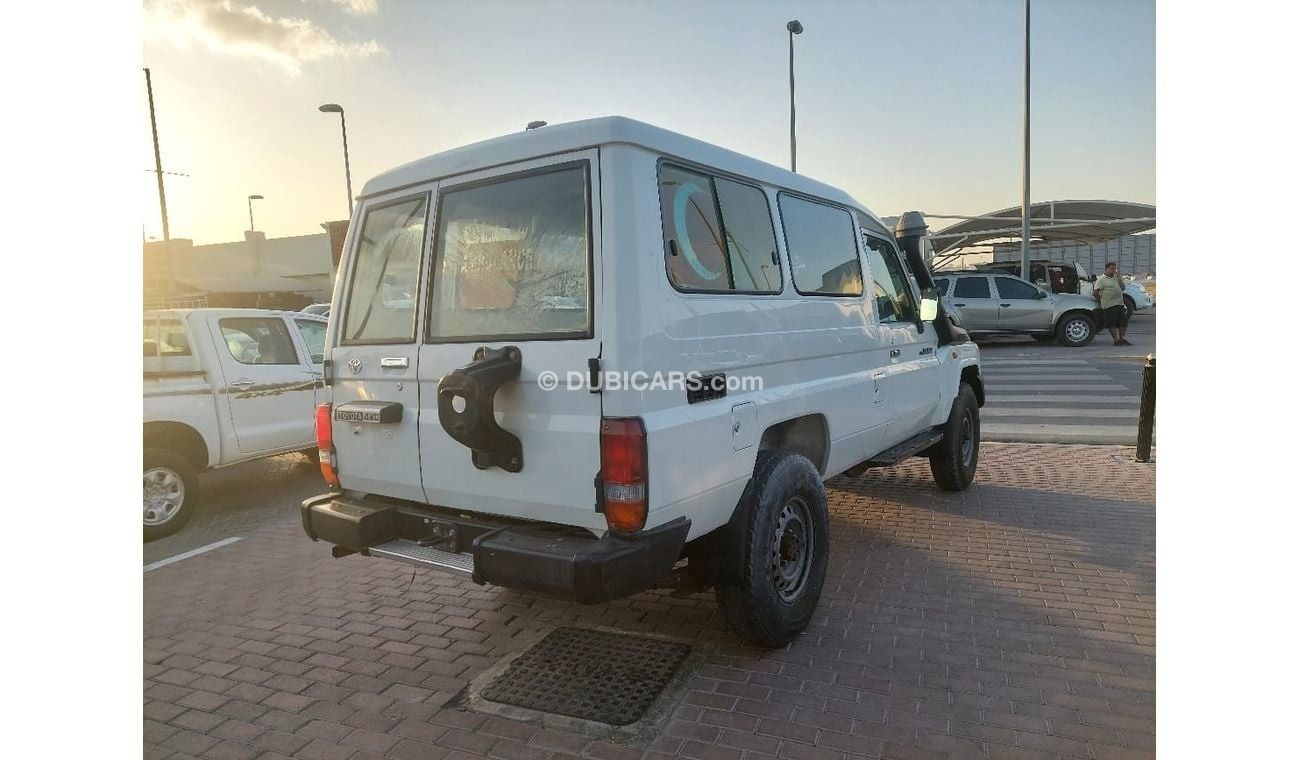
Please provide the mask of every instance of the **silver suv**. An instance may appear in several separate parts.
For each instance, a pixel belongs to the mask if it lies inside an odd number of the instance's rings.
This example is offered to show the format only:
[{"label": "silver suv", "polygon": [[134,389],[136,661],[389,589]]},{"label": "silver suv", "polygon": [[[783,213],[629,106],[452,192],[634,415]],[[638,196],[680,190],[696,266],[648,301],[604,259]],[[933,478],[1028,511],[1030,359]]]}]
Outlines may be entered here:
[{"label": "silver suv", "polygon": [[1074,294],[1051,294],[1021,278],[1005,274],[977,272],[935,273],[934,280],[948,311],[957,315],[963,327],[976,337],[1000,334],[1026,334],[1044,342],[1054,340],[1071,347],[1084,346],[1091,342],[1101,322],[1100,310],[1094,299]]}]

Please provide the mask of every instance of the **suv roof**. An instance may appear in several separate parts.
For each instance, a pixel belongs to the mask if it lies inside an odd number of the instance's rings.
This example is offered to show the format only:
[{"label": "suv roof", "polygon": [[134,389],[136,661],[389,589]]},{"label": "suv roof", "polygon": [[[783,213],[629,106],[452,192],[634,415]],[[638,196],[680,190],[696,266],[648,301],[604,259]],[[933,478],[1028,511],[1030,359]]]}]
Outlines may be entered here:
[{"label": "suv roof", "polygon": [[493,138],[425,157],[379,174],[364,185],[361,197],[371,196],[445,177],[543,156],[565,153],[610,144],[629,144],[801,193],[837,202],[866,213],[884,231],[889,231],[877,216],[842,190],[766,162],[662,128],[621,116],[608,116],[542,127]]}]

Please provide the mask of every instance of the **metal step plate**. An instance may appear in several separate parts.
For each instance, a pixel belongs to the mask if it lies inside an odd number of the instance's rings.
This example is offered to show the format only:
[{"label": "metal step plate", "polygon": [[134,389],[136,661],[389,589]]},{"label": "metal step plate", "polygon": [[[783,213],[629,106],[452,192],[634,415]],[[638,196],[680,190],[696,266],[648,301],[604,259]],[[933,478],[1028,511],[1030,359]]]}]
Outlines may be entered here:
[{"label": "metal step plate", "polygon": [[490,701],[617,726],[626,726],[639,720],[672,679],[690,652],[689,645],[676,642],[602,631],[565,627],[553,631],[517,659],[498,677],[482,691],[482,697]]},{"label": "metal step plate", "polygon": [[404,539],[396,539],[391,541],[371,547],[368,552],[371,556],[388,558],[420,566],[468,576],[472,576],[474,567],[473,555],[449,552],[431,547],[422,546],[415,542]]}]

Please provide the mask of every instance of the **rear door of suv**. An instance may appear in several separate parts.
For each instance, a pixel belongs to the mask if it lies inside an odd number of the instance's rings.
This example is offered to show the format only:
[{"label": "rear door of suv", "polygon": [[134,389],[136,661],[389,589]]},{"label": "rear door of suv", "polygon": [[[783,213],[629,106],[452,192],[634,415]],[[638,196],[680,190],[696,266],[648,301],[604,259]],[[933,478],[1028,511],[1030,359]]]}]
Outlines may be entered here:
[{"label": "rear door of suv", "polygon": [[417,378],[419,310],[421,273],[428,241],[429,211],[436,190],[433,184],[365,201],[350,231],[349,251],[329,329],[333,335],[329,371],[333,409],[333,437],[339,478],[343,488],[404,499],[423,500],[417,421],[421,409]]},{"label": "rear door of suv", "polygon": [[[588,386],[589,363],[600,356],[600,219],[597,151],[591,150],[534,160],[442,180],[437,191],[437,222],[431,238],[422,344],[419,351],[419,452],[425,500],[430,504],[604,530],[604,517],[596,512],[595,480],[600,464],[601,400]],[[520,374],[497,388],[489,412],[501,430],[518,439],[520,462],[495,462],[473,455],[473,447],[452,432],[457,423],[444,420],[439,409],[439,387],[449,374],[476,364],[482,352],[515,348]],[[448,408],[463,415],[468,401],[445,385]]]}]

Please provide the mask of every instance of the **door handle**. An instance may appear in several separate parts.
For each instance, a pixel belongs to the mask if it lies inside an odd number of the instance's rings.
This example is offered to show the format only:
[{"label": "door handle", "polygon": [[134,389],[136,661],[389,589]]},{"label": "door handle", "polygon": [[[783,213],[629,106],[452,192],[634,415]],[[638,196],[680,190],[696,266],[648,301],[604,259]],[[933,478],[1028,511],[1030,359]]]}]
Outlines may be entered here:
[{"label": "door handle", "polygon": [[255,381],[251,379],[242,378],[233,381],[229,384],[233,387],[246,387],[254,385]]},{"label": "door handle", "polygon": [[958,307],[962,307],[966,306],[966,303],[954,303],[954,306]]},{"label": "door handle", "polygon": [[402,368],[404,369],[409,367],[409,361],[407,357],[385,357],[380,359],[380,364],[382,368]]},{"label": "door handle", "polygon": [[891,349],[890,354],[890,358],[898,358],[901,354],[901,350],[896,348],[895,349]]},{"label": "door handle", "polygon": [[999,306],[1005,308],[1009,308],[1013,305],[1009,303],[1000,303]]}]

